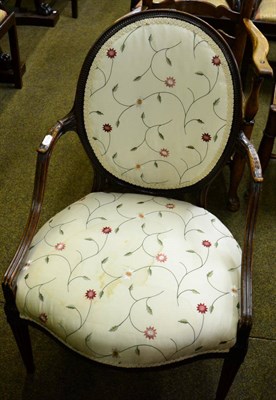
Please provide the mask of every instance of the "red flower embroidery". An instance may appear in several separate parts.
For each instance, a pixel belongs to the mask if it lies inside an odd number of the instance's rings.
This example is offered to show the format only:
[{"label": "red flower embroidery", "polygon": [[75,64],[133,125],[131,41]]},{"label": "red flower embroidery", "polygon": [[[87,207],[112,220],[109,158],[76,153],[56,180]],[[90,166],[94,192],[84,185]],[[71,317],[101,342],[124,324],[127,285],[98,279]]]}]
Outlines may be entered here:
[{"label": "red flower embroidery", "polygon": [[95,290],[91,289],[90,289],[86,291],[85,296],[87,299],[92,300],[97,296],[95,295],[97,295]]},{"label": "red flower embroidery", "polygon": [[220,66],[221,62],[220,57],[219,59],[219,55],[218,57],[217,55],[213,57],[212,60],[213,65],[218,66]]},{"label": "red flower embroidery", "polygon": [[116,57],[117,53],[117,52],[114,48],[110,48],[109,50],[108,48],[107,54],[106,52],[108,58],[111,58],[112,59]]},{"label": "red flower embroidery", "polygon": [[157,261],[162,262],[166,262],[167,260],[167,256],[165,254],[161,253],[159,253],[158,255],[157,253],[156,259]]},{"label": "red flower embroidery", "polygon": [[65,249],[65,247],[66,247],[64,243],[60,242],[61,243],[57,243],[55,246],[55,249],[60,251]]},{"label": "red flower embroidery", "polygon": [[203,303],[201,303],[197,305],[197,311],[200,313],[205,314],[208,310],[207,306]]},{"label": "red flower embroidery", "polygon": [[167,205],[166,203],[166,208],[171,209],[175,208],[175,205],[172,203],[168,203]]},{"label": "red flower embroidery", "polygon": [[112,231],[113,230],[109,227],[106,227],[102,228],[102,233],[107,234],[111,233]]},{"label": "red flower embroidery", "polygon": [[151,327],[147,327],[144,332],[145,337],[150,340],[153,339],[157,336],[157,332],[155,328],[150,326]]},{"label": "red flower embroidery", "polygon": [[208,142],[211,140],[211,135],[207,133],[203,133],[205,134],[202,134],[202,139],[203,141]]},{"label": "red flower embroidery", "polygon": [[211,242],[207,240],[203,240],[202,243],[203,246],[207,247],[211,247]]},{"label": "red flower embroidery", "polygon": [[106,132],[111,132],[112,130],[112,126],[109,124],[107,123],[103,125],[103,130]]},{"label": "red flower embroidery", "polygon": [[140,170],[141,169],[141,165],[140,164],[136,164],[135,167],[135,169]]},{"label": "red flower embroidery", "polygon": [[143,213],[139,213],[138,216],[139,218],[143,219],[144,218],[144,214]]},{"label": "red flower embroidery", "polygon": [[39,320],[43,323],[47,323],[48,317],[46,313],[41,313],[39,316]]},{"label": "red flower embroidery", "polygon": [[176,83],[176,82],[175,78],[171,77],[167,77],[165,80],[165,85],[168,87],[174,87]]},{"label": "red flower embroidery", "polygon": [[163,157],[168,157],[169,155],[169,151],[166,149],[164,148],[160,150],[159,154]]}]

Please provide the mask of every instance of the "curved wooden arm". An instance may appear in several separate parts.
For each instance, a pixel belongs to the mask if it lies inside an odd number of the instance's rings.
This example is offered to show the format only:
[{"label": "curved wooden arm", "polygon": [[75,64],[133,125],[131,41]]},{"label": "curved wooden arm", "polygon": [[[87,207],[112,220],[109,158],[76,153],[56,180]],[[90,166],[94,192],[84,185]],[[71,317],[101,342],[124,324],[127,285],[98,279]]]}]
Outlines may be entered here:
[{"label": "curved wooden arm", "polygon": [[263,181],[261,165],[258,156],[257,152],[254,147],[247,138],[244,133],[241,133],[238,140],[243,149],[245,150],[250,168],[252,180],[249,196],[248,203],[246,225],[242,258],[242,280],[243,284],[241,288],[241,309],[240,326],[246,327],[250,330],[252,323],[252,275],[253,253],[253,240],[257,214],[259,198]]},{"label": "curved wooden arm", "polygon": [[31,208],[28,219],[22,238],[15,255],[10,264],[4,276],[3,285],[8,285],[14,292],[16,289],[16,278],[23,266],[23,262],[30,245],[35,234],[40,215],[45,191],[47,174],[50,158],[55,145],[60,137],[66,132],[70,130],[75,130],[75,117],[72,111],[66,117],[56,123],[49,131],[40,145],[38,149],[35,178],[33,194]]},{"label": "curved wooden arm", "polygon": [[253,56],[252,56],[255,67],[259,76],[273,76],[273,71],[267,59],[267,55],[269,51],[269,44],[267,40],[263,34],[259,30],[250,19],[244,18],[243,21],[246,28],[248,34],[251,40],[253,48]]},{"label": "curved wooden arm", "polygon": [[243,149],[246,152],[247,158],[248,163],[250,168],[250,172],[252,177],[255,182],[263,182],[262,169],[261,165],[257,151],[254,146],[242,131],[238,139],[238,143]]}]

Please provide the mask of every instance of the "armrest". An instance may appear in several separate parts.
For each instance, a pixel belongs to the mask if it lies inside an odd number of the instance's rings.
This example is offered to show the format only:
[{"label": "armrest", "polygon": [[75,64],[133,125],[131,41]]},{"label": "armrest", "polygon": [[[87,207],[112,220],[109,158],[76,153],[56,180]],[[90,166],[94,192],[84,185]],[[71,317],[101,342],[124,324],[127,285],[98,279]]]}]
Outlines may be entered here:
[{"label": "armrest", "polygon": [[238,139],[238,143],[246,153],[248,164],[250,169],[251,177],[252,177],[254,182],[263,182],[262,169],[261,165],[257,151],[253,145],[243,132],[241,132],[239,137]]},{"label": "armrest", "polygon": [[75,115],[71,112],[63,119],[58,121],[49,131],[43,140],[38,149],[34,187],[30,212],[26,226],[21,240],[15,255],[10,264],[4,276],[3,285],[9,286],[11,290],[16,291],[16,279],[18,274],[22,268],[25,256],[30,246],[36,230],[40,215],[45,191],[48,168],[52,152],[59,138],[65,133],[70,130],[75,130]]},{"label": "armrest", "polygon": [[249,193],[246,224],[243,249],[242,258],[242,279],[243,285],[241,288],[241,307],[240,326],[249,330],[250,330],[252,323],[252,275],[253,253],[253,239],[256,222],[259,199],[263,181],[261,165],[258,156],[257,152],[253,145],[247,138],[243,132],[242,132],[239,137],[238,141],[247,155],[247,159],[250,169],[252,179]]},{"label": "armrest", "polygon": [[269,43],[265,37],[254,24],[250,19],[244,18],[243,20],[248,34],[251,40],[253,48],[253,57],[252,57],[254,64],[256,70],[258,75],[263,77],[268,76],[273,76],[273,71],[267,60],[267,55],[269,51]]}]

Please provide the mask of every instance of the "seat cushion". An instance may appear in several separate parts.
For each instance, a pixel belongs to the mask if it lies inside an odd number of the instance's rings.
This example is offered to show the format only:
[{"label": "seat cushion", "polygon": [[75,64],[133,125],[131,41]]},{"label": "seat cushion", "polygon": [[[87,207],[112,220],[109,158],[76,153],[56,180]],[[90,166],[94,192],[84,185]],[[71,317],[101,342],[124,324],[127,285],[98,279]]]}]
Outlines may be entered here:
[{"label": "seat cushion", "polygon": [[256,20],[271,22],[276,22],[276,4],[275,0],[262,0],[257,10],[256,14],[254,18]]},{"label": "seat cushion", "polygon": [[235,342],[239,311],[241,249],[229,231],[215,216],[203,209],[186,202],[145,195],[108,193],[93,193],[72,204],[47,222],[36,234],[27,256],[26,263],[18,278],[16,300],[22,318],[29,319],[43,326],[68,346],[83,355],[103,363],[126,367],[146,367],[164,364],[211,352],[226,352]]}]

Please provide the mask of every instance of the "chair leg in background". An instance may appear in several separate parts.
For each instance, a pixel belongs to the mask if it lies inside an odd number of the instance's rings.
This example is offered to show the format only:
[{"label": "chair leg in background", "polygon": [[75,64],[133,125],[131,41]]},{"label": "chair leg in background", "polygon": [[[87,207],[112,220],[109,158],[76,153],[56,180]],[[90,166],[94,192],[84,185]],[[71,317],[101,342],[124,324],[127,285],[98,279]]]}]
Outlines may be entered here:
[{"label": "chair leg in background", "polygon": [[78,18],[78,0],[71,0],[71,4],[72,16],[74,18]]}]

